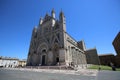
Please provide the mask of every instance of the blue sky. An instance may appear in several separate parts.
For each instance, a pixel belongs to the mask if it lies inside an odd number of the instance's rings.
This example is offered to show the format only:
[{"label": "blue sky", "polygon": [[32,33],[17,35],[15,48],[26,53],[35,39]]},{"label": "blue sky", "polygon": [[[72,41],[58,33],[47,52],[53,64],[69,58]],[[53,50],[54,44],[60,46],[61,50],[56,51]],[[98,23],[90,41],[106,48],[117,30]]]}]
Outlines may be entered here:
[{"label": "blue sky", "polygon": [[115,37],[120,30],[120,1],[118,0],[0,0],[0,56],[16,57],[22,59],[23,59],[27,58],[31,37],[33,27],[37,25],[39,21],[40,17],[44,17],[46,13],[50,14],[52,9],[54,8],[56,15],[57,19],[59,16],[59,12],[62,10],[64,12],[66,19],[67,32],[78,41],[80,40],[84,40],[86,45],[87,49],[92,48],[97,48],[98,54],[108,53],[112,53],[115,54],[115,51],[112,45],[112,42]]}]

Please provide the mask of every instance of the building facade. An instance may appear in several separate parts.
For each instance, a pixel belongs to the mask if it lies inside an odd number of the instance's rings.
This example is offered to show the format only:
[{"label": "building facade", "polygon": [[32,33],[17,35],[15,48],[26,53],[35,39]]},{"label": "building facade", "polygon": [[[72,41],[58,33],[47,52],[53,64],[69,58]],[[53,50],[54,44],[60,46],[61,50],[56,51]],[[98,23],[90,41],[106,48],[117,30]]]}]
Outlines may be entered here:
[{"label": "building facade", "polygon": [[[53,9],[51,12],[51,16],[47,14],[45,16],[43,19],[41,17],[39,23],[37,27],[34,27],[32,34],[30,45],[29,51],[28,54],[27,62],[27,66],[32,66],[49,65],[47,66],[56,65],[60,65],[73,66],[78,65],[76,66],[82,65],[82,66],[87,64],[99,64],[99,59],[97,54],[97,50],[95,49],[87,50],[85,46],[85,44],[83,40],[79,41],[77,41],[69,35],[66,31],[66,19],[63,12],[61,11],[59,15],[59,20],[55,18],[55,12]],[[92,61],[85,61],[87,60],[86,57],[88,55],[92,56],[89,59]]]},{"label": "building facade", "polygon": [[82,39],[81,41],[78,41],[78,47],[82,50],[83,50],[86,56],[86,60],[87,64],[92,64],[99,65],[100,63],[99,57],[98,56],[97,49],[96,48],[86,49],[85,43]]},{"label": "building facade", "polygon": [[66,31],[66,20],[63,12],[61,11],[59,15],[59,19],[58,21],[55,17],[55,11],[53,10],[52,9],[51,16],[47,14],[45,16],[42,20],[42,17],[39,22],[39,25],[33,29],[32,36],[30,44],[30,46],[27,61],[27,65],[30,66],[47,65],[69,65],[67,66],[73,65],[86,64],[86,57],[83,50],[78,47],[78,42],[71,37]]},{"label": "building facade", "polygon": [[92,48],[94,49],[89,49],[85,50],[86,60],[87,58],[87,64],[92,64],[99,65],[100,63],[100,62],[97,52],[96,48]]},{"label": "building facade", "polygon": [[109,54],[105,54],[99,55],[99,60],[100,58],[101,65],[109,65],[109,67],[111,62],[114,66],[119,67],[120,67],[120,32],[118,32],[118,33],[114,39],[112,43],[116,52],[117,55]]},{"label": "building facade", "polygon": [[113,43],[112,43],[117,54],[118,55],[120,56],[120,32],[119,32],[113,41]]},{"label": "building facade", "polygon": [[7,57],[0,57],[0,66],[3,67],[9,67],[14,68],[12,67],[17,67],[19,62],[19,59],[15,58]]},{"label": "building facade", "polygon": [[115,57],[115,62],[116,66],[120,67],[120,32],[118,32],[117,36],[115,38],[112,43],[116,52],[117,55]]},{"label": "building facade", "polygon": [[21,59],[23,60],[19,60],[19,65],[17,66],[22,67],[26,66],[26,59]]},{"label": "building facade", "polygon": [[103,54],[99,55],[99,57],[101,65],[103,65],[112,66],[110,65],[111,63],[115,65],[115,58],[114,54],[110,53],[106,54]]}]

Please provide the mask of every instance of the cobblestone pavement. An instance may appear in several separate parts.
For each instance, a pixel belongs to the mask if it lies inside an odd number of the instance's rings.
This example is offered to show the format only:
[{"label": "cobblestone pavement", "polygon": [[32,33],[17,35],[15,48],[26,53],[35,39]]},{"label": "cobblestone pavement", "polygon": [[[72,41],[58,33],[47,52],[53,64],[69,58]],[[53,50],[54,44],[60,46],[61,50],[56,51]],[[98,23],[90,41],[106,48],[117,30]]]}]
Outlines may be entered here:
[{"label": "cobblestone pavement", "polygon": [[118,71],[100,71],[98,72],[97,70],[93,70],[83,69],[77,71],[69,70],[62,70],[46,69],[48,70],[44,69],[33,69],[17,68],[11,68],[7,69],[9,68],[6,69],[0,68],[0,80],[120,80],[120,72]]},{"label": "cobblestone pavement", "polygon": [[[87,74],[83,74],[88,72],[85,72],[85,70],[82,70],[82,72],[78,71],[73,71],[59,70],[51,70],[37,69],[31,69],[33,70],[29,69],[0,69],[0,80],[95,80],[95,75],[91,74],[92,73]],[[89,71],[93,73],[93,72],[97,72],[95,71]]]},{"label": "cobblestone pavement", "polygon": [[96,77],[96,80],[120,80],[120,71],[99,71]]},{"label": "cobblestone pavement", "polygon": [[36,69],[22,68],[5,68],[9,70],[14,70],[27,71],[41,72],[53,73],[57,73],[68,74],[80,75],[91,76],[96,76],[98,72],[97,70],[85,69],[80,69],[76,71],[74,70],[63,70],[49,69]]}]

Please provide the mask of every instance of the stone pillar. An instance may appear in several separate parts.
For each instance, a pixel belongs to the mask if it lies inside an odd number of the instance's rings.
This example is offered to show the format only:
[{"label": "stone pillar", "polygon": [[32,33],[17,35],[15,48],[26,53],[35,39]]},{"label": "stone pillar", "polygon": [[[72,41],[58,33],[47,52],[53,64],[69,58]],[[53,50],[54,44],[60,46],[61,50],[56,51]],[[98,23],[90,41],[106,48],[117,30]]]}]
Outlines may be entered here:
[{"label": "stone pillar", "polygon": [[33,66],[37,66],[39,63],[38,59],[38,55],[37,54],[33,54],[32,57],[32,64]]},{"label": "stone pillar", "polygon": [[72,48],[72,62],[74,65],[74,48]]},{"label": "stone pillar", "polygon": [[42,65],[42,55],[40,55],[40,65]]},{"label": "stone pillar", "polygon": [[80,65],[82,69],[82,52],[80,52]]},{"label": "stone pillar", "polygon": [[68,54],[68,64],[70,61],[70,45],[68,48],[68,52],[67,50]]},{"label": "stone pillar", "polygon": [[69,46],[65,53],[65,61],[67,66],[69,66],[70,56],[70,48]]},{"label": "stone pillar", "polygon": [[87,64],[86,59],[86,55],[84,53],[84,64]]},{"label": "stone pillar", "polygon": [[77,49],[77,65],[79,65],[79,51]]},{"label": "stone pillar", "polygon": [[69,59],[71,63],[72,61],[72,51],[70,46],[69,57],[70,55]]},{"label": "stone pillar", "polygon": [[49,51],[48,54],[48,65],[52,65],[53,61],[54,57],[53,59],[53,55],[52,51]]},{"label": "stone pillar", "polygon": [[81,52],[79,50],[79,63],[81,66]]},{"label": "stone pillar", "polygon": [[59,50],[59,61],[61,65],[64,65],[65,63],[65,58],[66,54],[65,56],[66,52],[64,48],[63,48]]},{"label": "stone pillar", "polygon": [[77,61],[78,57],[77,53],[77,49],[75,49],[75,62],[77,66]]},{"label": "stone pillar", "polygon": [[74,59],[73,56],[74,56],[73,53],[74,55],[73,48],[72,46],[71,51],[72,61],[72,63]]},{"label": "stone pillar", "polygon": [[83,60],[82,55],[83,57],[82,51],[81,54],[81,64],[83,64]]}]

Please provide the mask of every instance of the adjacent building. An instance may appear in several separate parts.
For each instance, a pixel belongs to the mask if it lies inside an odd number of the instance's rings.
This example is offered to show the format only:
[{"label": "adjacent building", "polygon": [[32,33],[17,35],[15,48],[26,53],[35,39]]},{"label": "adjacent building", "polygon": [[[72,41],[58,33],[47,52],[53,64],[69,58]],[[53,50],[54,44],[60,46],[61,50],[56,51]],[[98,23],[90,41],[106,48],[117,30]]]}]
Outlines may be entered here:
[{"label": "adjacent building", "polygon": [[26,59],[21,59],[23,60],[19,60],[19,65],[17,66],[22,67],[26,66]]},{"label": "adjacent building", "polygon": [[120,55],[120,31],[115,38],[112,43],[116,52],[119,57]]},{"label": "adjacent building", "polygon": [[82,40],[78,42],[78,47],[82,50],[83,50],[86,56],[86,57],[87,64],[92,64],[99,65],[100,63],[98,55],[97,50],[96,48],[88,49],[86,49],[85,42]]},{"label": "adjacent building", "polygon": [[120,32],[118,32],[117,36],[115,38],[112,43],[116,52],[117,55],[115,57],[115,62],[116,66],[120,67]]},{"label": "adjacent building", "polygon": [[85,51],[86,58],[87,60],[87,64],[92,64],[99,65],[100,63],[99,59],[96,48],[92,48],[94,49],[89,49]]},{"label": "adjacent building", "polygon": [[11,68],[16,67],[17,67],[19,63],[19,59],[15,58],[7,57],[0,57],[0,66],[3,67],[13,67]]},{"label": "adjacent building", "polygon": [[[56,19],[55,16],[55,11],[53,10],[52,9],[51,14],[52,15],[46,14],[44,18],[40,18],[40,20],[38,26],[34,27],[32,34],[30,45],[30,46],[28,54],[27,62],[27,66],[37,66],[44,65],[48,66],[53,65],[64,65],[68,66],[83,65],[87,64],[86,57],[87,52],[85,55],[86,50],[85,49],[85,45],[83,41],[80,41],[78,42],[66,32],[66,19],[63,12],[61,11],[59,15],[59,19]],[[94,61],[97,61],[92,63],[98,64],[97,63],[98,61],[98,59],[97,52],[95,52],[95,56],[97,56],[97,58],[96,58],[90,62]],[[88,51],[87,51],[88,53],[90,52]],[[94,55],[94,52],[93,53]]]},{"label": "adjacent building", "polygon": [[118,32],[117,36],[115,38],[112,43],[116,52],[117,55],[111,54],[112,53],[108,54],[105,54],[99,55],[99,60],[100,58],[101,65],[109,65],[110,67],[111,62],[114,66],[119,67],[120,67],[120,32]]},{"label": "adjacent building", "polygon": [[110,65],[111,63],[115,65],[115,55],[111,53],[106,53],[108,54],[103,54],[99,55],[99,57],[101,65],[103,65],[112,66]]}]

